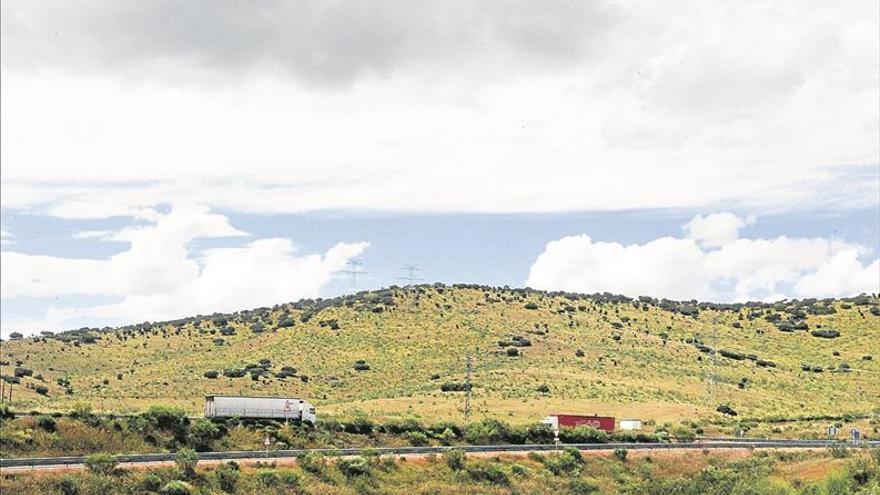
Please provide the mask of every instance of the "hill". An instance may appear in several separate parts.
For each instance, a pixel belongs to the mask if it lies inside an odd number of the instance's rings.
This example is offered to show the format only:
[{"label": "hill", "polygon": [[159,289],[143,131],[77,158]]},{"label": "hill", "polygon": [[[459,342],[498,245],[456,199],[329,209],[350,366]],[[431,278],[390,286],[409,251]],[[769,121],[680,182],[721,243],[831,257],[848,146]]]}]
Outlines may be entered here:
[{"label": "hill", "polygon": [[14,382],[14,408],[66,411],[79,401],[89,401],[95,409],[118,413],[137,412],[160,402],[200,415],[205,394],[292,395],[312,399],[321,414],[349,417],[363,413],[379,418],[412,417],[461,421],[466,357],[472,356],[472,420],[490,417],[518,423],[534,422],[551,412],[584,412],[661,421],[719,418],[718,406],[727,406],[743,418],[777,421],[794,418],[864,417],[877,411],[880,395],[880,300],[869,295],[843,300],[801,300],[775,304],[753,303],[732,305],[629,298],[607,294],[583,295],[502,288],[433,285],[372,291],[328,300],[307,300],[267,308],[114,328],[88,329],[3,342],[0,359],[4,381]]}]

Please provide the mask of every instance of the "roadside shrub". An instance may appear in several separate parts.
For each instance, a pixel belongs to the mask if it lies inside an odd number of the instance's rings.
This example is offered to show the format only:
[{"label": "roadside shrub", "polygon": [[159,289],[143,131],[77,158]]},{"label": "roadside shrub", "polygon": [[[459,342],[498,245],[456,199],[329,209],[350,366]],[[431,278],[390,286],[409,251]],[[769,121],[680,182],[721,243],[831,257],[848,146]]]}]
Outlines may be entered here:
[{"label": "roadside shrub", "polygon": [[428,438],[426,434],[418,431],[408,432],[408,440],[411,445],[416,446],[424,446],[428,444]]},{"label": "roadside shrub", "polygon": [[187,477],[193,477],[195,474],[195,469],[198,462],[198,454],[193,450],[186,447],[182,448],[175,454],[174,461],[176,465],[183,475]]},{"label": "roadside shrub", "polygon": [[147,492],[158,492],[162,488],[163,484],[163,479],[157,474],[153,472],[148,472],[139,483],[139,487],[142,491]]},{"label": "roadside shrub", "polygon": [[219,372],[214,370],[212,370],[204,372],[203,376],[206,378],[210,379],[214,379],[218,378],[219,374]]},{"label": "roadside shrub", "polygon": [[61,495],[79,495],[80,491],[80,482],[78,478],[71,476],[67,475],[58,480],[56,487]]},{"label": "roadside shrub", "polygon": [[14,419],[15,415],[11,408],[6,404],[0,404],[0,420],[7,419]]},{"label": "roadside shrub", "polygon": [[689,428],[682,426],[677,426],[670,431],[670,435],[678,441],[685,443],[689,443],[695,441],[696,437],[693,431]]},{"label": "roadside shrub", "polygon": [[578,474],[584,462],[579,450],[568,447],[561,453],[544,457],[543,464],[551,473],[557,476],[572,474]]},{"label": "roadside shrub", "polygon": [[618,459],[618,460],[622,462],[626,462],[628,454],[627,450],[623,448],[616,448],[613,452],[614,457]]},{"label": "roadside shrub", "polygon": [[209,420],[205,419],[198,419],[191,426],[187,437],[187,441],[190,446],[197,451],[207,451],[211,449],[211,445],[215,439],[219,438],[220,434],[220,429]]},{"label": "roadside shrub", "polygon": [[290,487],[299,486],[300,482],[300,477],[295,472],[287,470],[277,472],[279,480],[282,485]]},{"label": "roadside shrub", "polygon": [[232,460],[228,462],[225,462],[218,466],[214,474],[221,490],[228,493],[234,493],[240,476],[240,469],[238,464]]},{"label": "roadside shrub", "polygon": [[501,467],[495,464],[484,462],[475,462],[465,466],[464,470],[470,479],[477,482],[487,482],[496,485],[509,485],[509,479],[507,473],[501,469]]},{"label": "roadside shrub", "polygon": [[443,459],[446,465],[453,471],[458,471],[463,469],[466,461],[465,454],[462,450],[458,449],[451,449],[446,451],[443,455]]},{"label": "roadside shrub", "polygon": [[55,432],[57,429],[57,425],[54,417],[44,415],[37,418],[37,426],[45,431],[50,432]]},{"label": "roadside shrub", "polygon": [[603,431],[587,426],[578,426],[573,428],[564,428],[560,430],[559,437],[562,442],[567,443],[603,443],[607,441],[607,433]]},{"label": "roadside shrub", "polygon": [[846,443],[835,443],[828,447],[828,451],[832,458],[837,459],[847,458],[851,456],[851,451]]},{"label": "roadside shrub", "polygon": [[167,483],[159,492],[163,495],[190,495],[196,492],[194,489],[189,483],[179,480],[174,480]]},{"label": "roadside shrub", "polygon": [[568,485],[568,493],[572,495],[590,495],[599,492],[599,488],[594,484],[588,481],[580,479],[572,479]]},{"label": "roadside shrub", "polygon": [[438,436],[438,438],[443,445],[450,445],[456,441],[457,436],[453,430],[449,428],[445,428]]},{"label": "roadside shrub", "polygon": [[362,456],[355,456],[357,457],[345,458],[341,458],[337,461],[336,466],[342,474],[349,478],[368,475],[370,474],[370,467],[371,465],[368,459]]},{"label": "roadside shrub", "polygon": [[280,479],[278,475],[275,471],[261,471],[257,473],[257,479],[259,483],[265,487],[272,487],[276,486],[280,484]]},{"label": "roadside shrub", "polygon": [[85,466],[88,471],[96,474],[109,475],[113,474],[116,470],[117,462],[116,458],[110,454],[106,453],[93,453],[95,454],[88,455],[85,460]]},{"label": "roadside shrub", "polygon": [[324,471],[326,464],[324,457],[320,452],[309,452],[308,453],[298,458],[297,461],[304,471],[317,475],[322,475]]}]

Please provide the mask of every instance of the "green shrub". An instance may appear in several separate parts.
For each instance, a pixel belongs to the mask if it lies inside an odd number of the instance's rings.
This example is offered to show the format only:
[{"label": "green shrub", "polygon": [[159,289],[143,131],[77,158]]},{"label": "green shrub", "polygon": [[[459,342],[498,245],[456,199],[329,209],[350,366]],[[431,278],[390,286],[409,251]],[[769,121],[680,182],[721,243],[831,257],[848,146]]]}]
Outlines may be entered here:
[{"label": "green shrub", "polygon": [[464,470],[470,479],[477,482],[487,482],[496,485],[509,485],[509,480],[508,475],[496,464],[484,462],[475,462],[465,466]]},{"label": "green shrub", "polygon": [[618,460],[622,462],[626,462],[628,454],[627,450],[623,448],[615,448],[613,452],[614,457],[618,459]]},{"label": "green shrub", "polygon": [[466,460],[465,454],[462,450],[458,449],[451,449],[444,452],[443,459],[447,466],[453,471],[458,471],[464,468]]},{"label": "green shrub", "polygon": [[408,432],[408,440],[411,445],[416,446],[424,446],[428,444],[428,438],[426,434],[418,431]]},{"label": "green shrub", "polygon": [[323,474],[325,466],[325,460],[323,455],[318,452],[309,452],[298,458],[298,464],[306,471],[316,475],[320,475]]},{"label": "green shrub", "polygon": [[454,382],[446,382],[441,385],[440,389],[444,392],[449,392],[466,391],[471,389],[471,385],[466,383]]},{"label": "green shrub", "polygon": [[225,492],[230,493],[234,493],[240,476],[240,469],[238,464],[233,461],[229,461],[218,466],[214,473],[219,487]]},{"label": "green shrub", "polygon": [[15,415],[9,405],[5,404],[0,404],[0,420],[9,419],[14,419]]},{"label": "green shrub", "polygon": [[107,475],[113,474],[116,470],[117,462],[116,458],[112,455],[107,453],[93,453],[95,454],[88,455],[85,460],[85,466],[87,470],[93,473]]},{"label": "green shrub", "polygon": [[219,374],[219,372],[215,370],[211,370],[204,372],[203,376],[206,378],[210,379],[214,379],[218,378]]},{"label": "green shrub", "polygon": [[559,437],[562,442],[569,443],[603,443],[607,441],[607,433],[601,430],[587,426],[578,426],[573,428],[564,428],[560,430]]},{"label": "green shrub", "polygon": [[193,477],[195,474],[195,469],[198,462],[198,455],[194,450],[184,447],[176,452],[174,459],[176,465],[183,475],[187,477]]},{"label": "green shrub", "polygon": [[57,429],[57,424],[54,418],[50,416],[43,415],[38,417],[37,422],[37,426],[45,431],[50,432],[55,432]]},{"label": "green shrub", "polygon": [[191,495],[196,492],[193,487],[188,483],[184,481],[178,480],[174,480],[167,483],[159,492],[163,495]]},{"label": "green shrub", "polygon": [[811,335],[815,337],[830,339],[836,338],[840,336],[840,332],[836,330],[830,329],[815,329],[810,332]]},{"label": "green shrub", "polygon": [[505,350],[505,354],[509,357],[516,357],[520,355],[520,350],[515,347],[510,347]]},{"label": "green shrub", "polygon": [[218,428],[210,420],[204,419],[197,419],[190,428],[187,438],[188,444],[197,451],[207,451],[211,449],[212,444],[215,439],[219,438],[220,432]]},{"label": "green shrub", "polygon": [[79,495],[80,491],[80,482],[78,478],[71,476],[67,475],[59,479],[56,487],[61,495]]},{"label": "green shrub", "polygon": [[588,481],[579,479],[572,479],[568,485],[568,493],[572,495],[588,495],[593,494],[599,492],[599,488],[594,484]]},{"label": "green shrub", "polygon": [[344,475],[349,478],[368,475],[370,474],[371,463],[368,459],[362,456],[355,456],[357,457],[343,458],[339,459],[336,464],[338,470]]},{"label": "green shrub", "polygon": [[355,362],[353,366],[354,370],[359,371],[367,371],[371,369],[369,364],[367,363],[363,360],[359,360]]},{"label": "green shrub", "polygon": [[144,492],[158,492],[163,486],[164,480],[157,474],[153,472],[149,472],[142,478],[139,484],[140,490]]},{"label": "green shrub", "polygon": [[280,479],[277,473],[274,471],[268,470],[270,471],[261,471],[257,473],[257,479],[260,484],[266,487],[274,487],[280,485]]},{"label": "green shrub", "polygon": [[838,459],[847,458],[851,456],[851,450],[846,443],[836,443],[828,447],[828,451],[832,458]]},{"label": "green shrub", "polygon": [[578,449],[571,447],[565,447],[561,453],[555,455],[547,456],[543,459],[544,466],[552,473],[557,476],[572,474],[578,474],[585,462],[581,453]]},{"label": "green shrub", "polygon": [[443,445],[450,445],[454,443],[457,438],[457,436],[453,430],[449,428],[445,428],[443,432],[438,435],[438,438]]},{"label": "green shrub", "polygon": [[301,481],[299,475],[292,471],[288,470],[278,471],[279,480],[282,485],[290,487],[294,487],[299,486]]},{"label": "green shrub", "polygon": [[34,388],[35,392],[41,395],[48,395],[49,390],[47,386],[39,385]]},{"label": "green shrub", "polygon": [[528,468],[524,466],[517,464],[513,464],[511,467],[511,472],[513,475],[520,476],[524,476],[528,474],[529,472]]}]

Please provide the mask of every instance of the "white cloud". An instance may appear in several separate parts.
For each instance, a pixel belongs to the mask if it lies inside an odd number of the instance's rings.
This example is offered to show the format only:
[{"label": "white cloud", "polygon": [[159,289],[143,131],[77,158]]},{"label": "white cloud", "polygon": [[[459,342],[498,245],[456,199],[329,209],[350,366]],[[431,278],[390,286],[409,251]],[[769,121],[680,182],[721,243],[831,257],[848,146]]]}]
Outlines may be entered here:
[{"label": "white cloud", "polygon": [[0,245],[5,245],[14,243],[14,241],[12,240],[14,236],[9,232],[5,230],[0,230]]},{"label": "white cloud", "polygon": [[864,264],[857,258],[865,253],[864,248],[836,240],[817,238],[730,239],[728,234],[719,249],[702,248],[694,239],[665,237],[642,244],[622,245],[615,242],[596,242],[586,235],[565,237],[548,243],[531,267],[527,284],[534,288],[592,293],[606,291],[634,296],[645,295],[677,299],[724,300],[740,301],[798,296],[803,297],[849,296],[865,292],[880,292],[880,259]]},{"label": "white cloud", "polygon": [[877,206],[880,189],[876,166],[880,159],[880,94],[877,1],[748,3],[656,4],[641,2],[551,2],[538,12],[527,2],[499,8],[446,3],[318,9],[271,4],[258,8],[199,9],[170,3],[69,5],[65,3],[4,2],[0,161],[4,164],[2,204],[68,218],[98,218],[116,215],[151,216],[156,205],[190,200],[225,210],[256,212],[295,212],[330,209],[508,212],[688,208],[735,204],[750,210]]},{"label": "white cloud", "polygon": [[77,232],[71,236],[76,239],[107,239],[113,236],[114,232],[106,230],[87,230],[83,231]]},{"label": "white cloud", "polygon": [[841,294],[855,294],[863,292],[878,293],[880,284],[880,258],[867,266],[858,261],[858,252],[853,249],[847,249],[836,254],[813,273],[803,276],[794,287],[795,293],[802,296],[823,297],[829,297]]},{"label": "white cloud", "polygon": [[705,216],[700,215],[696,216],[683,226],[687,237],[695,240],[708,247],[717,247],[735,241],[739,236],[739,230],[748,225],[753,224],[756,220],[755,216],[750,216],[744,219],[728,212],[716,213]]},{"label": "white cloud", "polygon": [[[194,254],[187,248],[190,241],[200,238],[232,237],[247,235],[231,226],[225,216],[210,213],[204,206],[175,205],[171,212],[160,216],[153,226],[123,229],[112,238],[130,243],[128,249],[106,260],[72,259],[4,252],[0,280],[4,300],[21,296],[43,298],[74,295],[116,297],[118,302],[87,306],[49,308],[43,323],[60,326],[87,319],[116,323],[174,318],[223,311],[232,311],[319,295],[321,289],[345,263],[365,250],[368,243],[338,244],[323,254],[298,254],[289,239],[275,238],[255,240],[241,247],[208,249]],[[3,322],[7,328],[23,322]]]}]

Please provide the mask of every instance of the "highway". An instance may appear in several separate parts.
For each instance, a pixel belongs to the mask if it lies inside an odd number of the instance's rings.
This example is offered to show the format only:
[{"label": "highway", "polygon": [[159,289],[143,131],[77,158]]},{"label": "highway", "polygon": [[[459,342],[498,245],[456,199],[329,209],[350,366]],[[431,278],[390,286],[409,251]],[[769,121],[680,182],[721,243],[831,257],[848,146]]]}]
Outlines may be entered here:
[{"label": "highway", "polygon": [[[551,452],[563,447],[573,447],[585,451],[607,451],[616,449],[661,451],[684,450],[764,449],[819,449],[842,443],[838,441],[822,440],[791,440],[727,438],[723,439],[703,439],[689,443],[610,443],[562,444],[558,447],[552,444],[443,446],[421,447],[382,447],[369,449],[355,448],[331,449],[294,449],[290,450],[199,452],[199,461],[222,461],[227,460],[250,461],[266,461],[295,458],[311,453],[318,453],[327,456],[350,456],[361,455],[366,450],[382,455],[417,455],[440,454],[453,449],[458,449],[468,453],[502,453]],[[19,471],[62,469],[80,469],[84,467],[85,456],[72,456],[68,457],[12,458],[0,458],[0,468],[6,472]],[[174,453],[151,453],[147,454],[122,454],[115,456],[122,467],[132,467],[170,462],[174,460]],[[861,447],[880,447],[880,441],[861,442]]]}]

